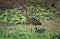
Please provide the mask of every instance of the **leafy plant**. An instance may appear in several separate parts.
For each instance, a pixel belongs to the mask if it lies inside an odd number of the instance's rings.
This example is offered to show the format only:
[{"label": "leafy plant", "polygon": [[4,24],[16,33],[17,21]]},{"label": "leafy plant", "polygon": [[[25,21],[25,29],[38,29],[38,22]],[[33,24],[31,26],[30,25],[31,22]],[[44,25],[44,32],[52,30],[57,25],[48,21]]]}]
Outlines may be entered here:
[{"label": "leafy plant", "polygon": [[53,12],[51,12],[48,10],[47,12],[45,8],[37,6],[38,7],[29,7],[27,8],[31,9],[31,13],[30,11],[32,17],[32,14],[34,18],[35,16],[35,18],[41,20],[39,21],[44,21],[52,19],[54,15],[53,16]]},{"label": "leafy plant", "polygon": [[38,4],[39,3],[43,1],[41,0],[26,0],[27,2],[33,4],[33,6],[37,6]]},{"label": "leafy plant", "polygon": [[[25,15],[24,12],[23,13],[20,9],[19,11],[18,8],[14,8],[16,9],[6,10],[0,10],[0,22],[4,23],[17,24],[22,24],[26,22],[26,19],[24,15]],[[53,12],[48,11],[50,10],[46,11],[45,8],[37,6],[37,7],[30,6],[26,8],[30,11],[28,11],[29,15],[29,16],[36,17],[34,18],[41,20],[39,21],[43,21],[51,19],[53,15]]]},{"label": "leafy plant", "polygon": [[31,33],[29,29],[27,28],[20,28],[18,29],[14,27],[15,28],[7,28],[1,27],[3,28],[0,28],[1,29],[0,32],[0,39],[50,39],[50,37],[51,37],[49,32],[47,32],[47,31],[42,34],[41,33],[33,32]]},{"label": "leafy plant", "polygon": [[60,39],[60,31],[59,31],[55,33],[51,38],[52,39]]},{"label": "leafy plant", "polygon": [[1,14],[0,18],[0,22],[8,23],[12,24],[23,23],[24,23],[26,19],[24,15],[23,16],[24,13],[20,11],[19,12],[17,8],[15,8],[15,9],[2,11],[1,9],[0,13],[1,11],[0,15]]}]

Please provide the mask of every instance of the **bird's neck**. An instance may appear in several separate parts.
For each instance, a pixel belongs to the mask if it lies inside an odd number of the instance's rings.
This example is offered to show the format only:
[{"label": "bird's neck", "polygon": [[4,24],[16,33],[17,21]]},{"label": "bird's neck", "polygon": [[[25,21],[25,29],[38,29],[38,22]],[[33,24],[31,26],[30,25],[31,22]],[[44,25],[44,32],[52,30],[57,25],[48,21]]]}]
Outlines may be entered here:
[{"label": "bird's neck", "polygon": [[28,20],[30,18],[28,14],[27,9],[26,8],[25,14],[25,16]]},{"label": "bird's neck", "polygon": [[28,14],[27,9],[25,11],[25,16],[28,22],[29,21],[30,23],[30,18]]}]

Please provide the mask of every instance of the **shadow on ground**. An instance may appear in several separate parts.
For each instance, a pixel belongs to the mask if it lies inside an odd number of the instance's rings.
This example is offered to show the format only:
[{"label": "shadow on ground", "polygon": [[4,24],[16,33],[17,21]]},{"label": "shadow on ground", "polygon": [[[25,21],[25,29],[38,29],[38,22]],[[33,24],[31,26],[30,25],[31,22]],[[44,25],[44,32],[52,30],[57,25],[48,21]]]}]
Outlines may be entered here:
[{"label": "shadow on ground", "polygon": [[40,34],[45,33],[46,29],[41,29],[43,28],[37,30],[34,32],[38,33],[42,33]]}]

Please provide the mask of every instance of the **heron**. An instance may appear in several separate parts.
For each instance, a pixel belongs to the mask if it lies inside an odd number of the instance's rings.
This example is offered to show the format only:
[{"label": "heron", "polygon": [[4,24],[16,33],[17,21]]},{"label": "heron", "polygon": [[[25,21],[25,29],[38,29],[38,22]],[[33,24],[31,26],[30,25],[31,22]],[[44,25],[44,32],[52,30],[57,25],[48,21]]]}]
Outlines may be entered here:
[{"label": "heron", "polygon": [[38,30],[36,25],[41,25],[42,24],[39,19],[38,21],[37,19],[33,17],[28,15],[27,8],[23,6],[20,7],[21,11],[23,8],[25,12],[25,16],[28,22],[31,24],[35,25],[35,30],[37,31]]}]

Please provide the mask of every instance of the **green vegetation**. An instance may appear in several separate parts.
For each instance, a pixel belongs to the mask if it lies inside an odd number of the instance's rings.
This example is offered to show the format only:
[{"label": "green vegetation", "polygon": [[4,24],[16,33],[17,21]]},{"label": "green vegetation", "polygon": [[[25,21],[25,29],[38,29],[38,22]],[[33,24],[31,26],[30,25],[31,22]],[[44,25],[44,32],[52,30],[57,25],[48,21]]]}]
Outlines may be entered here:
[{"label": "green vegetation", "polygon": [[[21,10],[18,10],[18,8],[12,9],[11,10],[0,10],[0,21],[1,23],[9,23],[9,24],[22,24],[26,22],[26,19],[24,15],[24,12],[22,12]],[[27,13],[32,14],[33,17],[35,17],[36,19],[39,19],[40,21],[48,20],[51,19],[53,15],[53,12],[50,12],[49,10],[48,11],[45,10],[45,8],[42,7],[38,7],[38,6],[37,7],[30,6],[26,8],[30,9],[30,11]],[[31,10],[33,10],[31,11]],[[33,12],[32,12],[33,11]]]},{"label": "green vegetation", "polygon": [[52,39],[60,39],[60,31],[59,31],[55,33],[51,38]]},{"label": "green vegetation", "polygon": [[23,14],[23,12],[16,10],[18,9],[15,9],[11,10],[4,10],[6,11],[0,10],[0,22],[5,23],[15,24],[20,23],[24,23],[26,19]]},{"label": "green vegetation", "polygon": [[39,4],[38,3],[42,2],[42,0],[26,0],[27,2],[31,4],[35,7]]},{"label": "green vegetation", "polygon": [[[43,28],[37,29],[40,30],[39,32],[37,31],[35,33],[34,26],[32,30],[34,31],[30,32],[30,27],[24,27],[24,25],[22,29],[22,26],[16,26],[12,28],[6,27],[8,28],[0,27],[0,39],[58,39],[60,36],[60,32],[57,32],[57,33],[53,35],[52,33],[48,32],[48,31],[49,28],[45,27],[47,28]],[[43,32],[40,31],[42,30]],[[43,30],[44,29],[44,32]],[[57,35],[57,36],[56,37],[56,35]]]},{"label": "green vegetation", "polygon": [[[60,39],[60,31],[59,30],[60,30],[60,19],[58,17],[60,17],[60,11],[58,9],[60,7],[60,5],[57,3],[58,1],[56,3],[54,1],[46,1],[46,0],[26,0],[26,2],[22,0],[21,0],[22,1],[22,4],[20,2],[18,2],[19,0],[17,0],[18,3],[15,2],[16,0],[14,2],[12,1],[13,3],[10,2],[10,0],[9,1],[6,0],[6,1],[3,1],[3,3],[1,2],[3,5],[1,6],[1,4],[0,4],[0,39]],[[41,23],[42,25],[37,25],[37,28],[38,30],[37,31],[35,27],[36,27],[36,25],[27,25],[28,23],[27,23],[27,20],[25,16],[25,14],[23,10],[19,10],[19,8],[17,8],[18,7],[18,5],[21,6],[19,4],[20,3],[21,5],[23,4],[26,7],[27,8],[27,12],[29,16],[33,17],[37,19],[40,20]],[[14,8],[14,9],[2,10],[5,9],[5,7],[7,8],[10,8],[11,7],[11,8]],[[31,4],[32,6],[28,6],[26,7],[26,5],[30,5]],[[18,26],[16,24],[20,24]],[[4,4],[4,2],[7,2]],[[50,9],[50,10],[47,10],[47,9]],[[58,14],[58,17],[56,16]],[[51,20],[51,19],[54,19],[54,20]],[[14,24],[13,26],[12,24]],[[50,2],[51,2],[51,5]],[[57,4],[57,5],[54,5]],[[11,5],[11,4],[13,4]],[[4,6],[6,6],[4,7]],[[57,8],[55,9],[55,8]],[[55,19],[55,18],[57,18]],[[48,21],[48,20],[50,20]],[[57,20],[59,20],[57,21]],[[6,23],[4,24],[4,23]],[[5,25],[5,24],[7,24]],[[22,24],[24,24],[22,25]],[[27,2],[27,3],[26,2]],[[11,4],[10,3],[11,3]],[[14,3],[15,3],[15,4]],[[25,3],[25,4],[24,3]],[[11,5],[11,6],[10,6]],[[12,5],[13,5],[13,6]],[[59,5],[59,6],[58,6]],[[3,6],[3,7],[2,6]],[[10,6],[10,7],[9,6]],[[23,7],[23,6],[22,6]],[[58,10],[58,11],[57,10]],[[59,11],[59,12],[58,11]],[[55,17],[54,16],[55,16]],[[34,21],[34,20],[33,20]],[[44,21],[45,21],[45,22]],[[47,21],[47,22],[46,21]],[[26,24],[26,25],[25,24]],[[31,30],[32,29],[32,30]],[[56,32],[57,31],[57,32]]]}]

